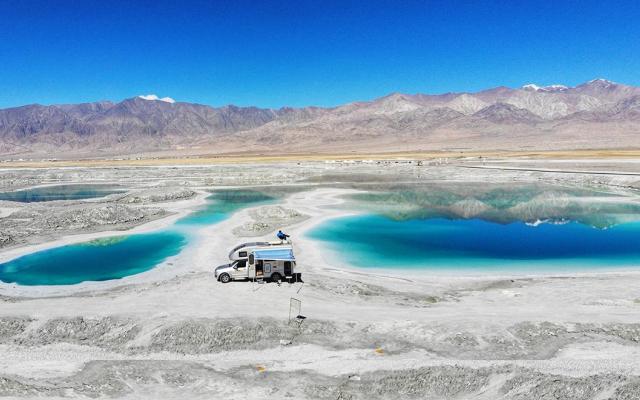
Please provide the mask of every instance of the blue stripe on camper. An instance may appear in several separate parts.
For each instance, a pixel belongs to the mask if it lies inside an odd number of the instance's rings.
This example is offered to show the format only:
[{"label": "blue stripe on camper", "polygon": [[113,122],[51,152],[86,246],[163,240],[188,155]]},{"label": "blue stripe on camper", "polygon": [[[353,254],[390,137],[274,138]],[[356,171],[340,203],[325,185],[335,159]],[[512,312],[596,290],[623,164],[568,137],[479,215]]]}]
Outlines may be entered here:
[{"label": "blue stripe on camper", "polygon": [[271,250],[260,250],[254,252],[255,259],[260,260],[276,260],[295,261],[292,249],[273,249]]}]

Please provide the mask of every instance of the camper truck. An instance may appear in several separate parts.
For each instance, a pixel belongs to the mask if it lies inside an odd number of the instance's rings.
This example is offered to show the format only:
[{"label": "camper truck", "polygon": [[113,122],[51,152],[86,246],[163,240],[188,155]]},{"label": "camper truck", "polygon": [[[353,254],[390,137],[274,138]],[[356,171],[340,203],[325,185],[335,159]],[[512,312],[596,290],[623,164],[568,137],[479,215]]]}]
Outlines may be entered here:
[{"label": "camper truck", "polygon": [[235,247],[229,254],[230,263],[220,266],[215,269],[215,278],[222,283],[227,283],[233,280],[254,280],[261,281],[263,280],[280,281],[284,278],[290,278],[295,276],[295,269],[296,261],[293,253],[293,249],[291,243],[273,242],[254,242],[250,243],[245,243]]}]

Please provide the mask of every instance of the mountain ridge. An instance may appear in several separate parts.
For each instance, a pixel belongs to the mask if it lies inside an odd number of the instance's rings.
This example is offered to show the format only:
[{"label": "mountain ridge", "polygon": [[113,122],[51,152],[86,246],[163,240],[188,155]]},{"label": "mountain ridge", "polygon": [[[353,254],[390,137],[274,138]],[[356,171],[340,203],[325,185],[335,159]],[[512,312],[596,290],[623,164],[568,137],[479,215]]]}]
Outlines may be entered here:
[{"label": "mountain ridge", "polygon": [[368,101],[357,101],[334,107],[282,107],[277,109],[228,105],[220,107],[177,101],[169,97],[142,95],[115,102],[106,100],[87,103],[52,105],[32,104],[0,110],[0,155],[4,158],[20,155],[39,157],[108,156],[165,151],[224,153],[233,152],[365,151],[436,149],[452,147],[482,149],[553,148],[580,148],[601,148],[640,147],[640,88],[598,78],[576,86],[526,84],[520,88],[497,87],[474,92],[431,94],[413,94],[393,93]]}]

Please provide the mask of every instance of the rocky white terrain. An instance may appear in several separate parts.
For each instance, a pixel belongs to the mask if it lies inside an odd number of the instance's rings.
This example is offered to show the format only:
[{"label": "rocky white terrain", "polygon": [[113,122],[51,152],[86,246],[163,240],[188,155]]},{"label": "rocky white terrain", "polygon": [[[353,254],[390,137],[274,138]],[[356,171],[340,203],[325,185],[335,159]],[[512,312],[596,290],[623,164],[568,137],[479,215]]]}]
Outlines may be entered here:
[{"label": "rocky white terrain", "polygon": [[[46,223],[32,241],[13,243],[0,251],[0,261],[41,247],[115,234],[93,229],[101,220],[84,218],[95,209],[124,207],[135,215],[150,207],[167,216],[148,223],[136,219],[122,220],[123,228],[155,230],[201,205],[207,190],[232,186],[249,186],[283,194],[276,202],[239,211],[223,222],[200,228],[204,239],[150,271],[118,280],[49,287],[0,284],[0,396],[12,398],[84,398],[367,399],[560,399],[564,400],[637,399],[640,392],[640,327],[638,320],[640,274],[636,270],[566,274],[445,274],[356,269],[326,254],[305,232],[325,219],[345,214],[344,196],[404,183],[456,184],[462,194],[471,185],[553,184],[576,190],[588,189],[611,193],[614,200],[637,205],[640,176],[638,161],[489,160],[436,165],[424,162],[248,164],[199,167],[2,170],[3,186],[18,188],[46,183],[117,182],[129,192],[100,199],[23,205],[0,201],[0,232],[16,232],[14,213],[42,218],[78,214],[82,226],[68,225],[58,232]],[[304,283],[255,285],[244,282],[221,284],[213,279],[212,268],[225,261],[229,247],[247,240],[245,228],[264,218],[270,227],[249,232],[261,239],[271,238],[275,229],[283,227],[292,235]],[[528,199],[525,193],[517,212],[535,219],[544,207],[565,207],[567,197],[546,195]],[[478,215],[496,198],[479,207],[479,200],[451,203],[451,212],[461,215]],[[288,322],[290,297],[300,298],[306,321],[299,327]],[[411,210],[402,194],[397,196],[398,209]]]}]

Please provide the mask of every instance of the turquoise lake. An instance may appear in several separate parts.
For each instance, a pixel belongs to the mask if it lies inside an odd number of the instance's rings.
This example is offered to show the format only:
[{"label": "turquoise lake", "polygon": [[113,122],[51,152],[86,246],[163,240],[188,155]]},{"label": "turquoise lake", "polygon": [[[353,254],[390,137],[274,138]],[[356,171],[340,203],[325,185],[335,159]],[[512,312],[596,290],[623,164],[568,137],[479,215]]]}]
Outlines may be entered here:
[{"label": "turquoise lake", "polygon": [[0,280],[21,285],[66,285],[78,283],[85,281],[101,281],[120,278],[146,271],[169,257],[178,253],[187,243],[186,238],[178,232],[159,232],[101,239],[84,243],[59,247],[30,254],[0,265]]},{"label": "turquoise lake", "polygon": [[23,190],[10,192],[0,192],[0,200],[29,203],[30,202],[42,202],[60,200],[78,200],[103,197],[112,194],[125,192],[124,190],[108,185],[83,185],[62,185],[42,187]]},{"label": "turquoise lake", "polygon": [[227,218],[236,211],[245,207],[263,204],[273,201],[274,197],[250,190],[219,190],[208,196],[206,205],[181,219],[172,226],[157,232],[110,237],[93,241],[58,247],[29,254],[7,262],[0,265],[0,281],[25,285],[66,285],[89,281],[100,281],[120,278],[147,271],[183,250],[199,227],[217,223]]},{"label": "turquoise lake", "polygon": [[529,224],[522,222],[500,223],[477,219],[419,218],[397,220],[379,215],[361,215],[330,220],[319,226],[307,235],[311,238],[321,241],[348,263],[361,267],[397,268],[511,270],[516,269],[535,270],[590,269],[596,267],[623,267],[640,266],[640,222],[629,222],[602,229],[577,222]]}]

